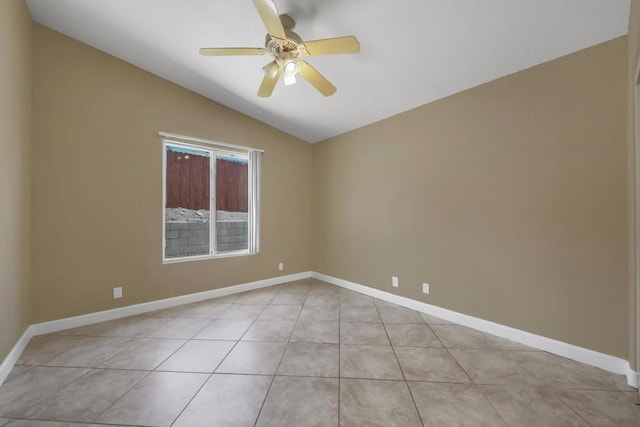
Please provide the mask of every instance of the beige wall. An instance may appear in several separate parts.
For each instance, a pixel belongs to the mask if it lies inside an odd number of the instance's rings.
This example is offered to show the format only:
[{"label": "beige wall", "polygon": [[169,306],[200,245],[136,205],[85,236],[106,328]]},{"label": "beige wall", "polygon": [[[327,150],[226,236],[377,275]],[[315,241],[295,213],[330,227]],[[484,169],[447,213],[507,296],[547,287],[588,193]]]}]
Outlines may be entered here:
[{"label": "beige wall", "polygon": [[629,229],[628,233],[629,249],[629,304],[630,308],[629,349],[629,359],[633,369],[637,369],[637,330],[638,325],[636,315],[637,306],[636,271],[637,242],[635,225],[636,217],[636,161],[635,132],[637,117],[635,110],[635,99],[636,73],[640,57],[640,0],[632,0],[630,12],[628,38],[628,71],[627,75],[628,93],[628,132],[627,136],[628,150],[627,166],[628,174],[628,219]]},{"label": "beige wall", "polygon": [[[277,276],[310,270],[311,146],[299,140],[42,26],[36,25],[34,32],[34,77],[33,190],[34,194],[33,243],[33,323]],[[266,149],[263,159],[262,253],[251,256],[163,265],[161,261],[162,231],[162,147],[157,132],[161,130]],[[117,285],[124,286],[124,299],[112,300],[112,288]],[[278,272],[276,264],[281,261],[285,263],[285,272]]]},{"label": "beige wall", "polygon": [[[617,39],[498,80],[314,145],[313,150],[313,270],[605,353],[628,358],[626,147],[626,37]],[[431,296],[420,293],[423,280],[431,283]],[[390,284],[392,274],[399,276],[400,288],[395,291]]]},{"label": "beige wall", "polygon": [[0,361],[6,356],[29,323],[30,258],[30,181],[31,125],[31,19],[23,1],[19,0],[2,0],[0,4],[0,268]]}]

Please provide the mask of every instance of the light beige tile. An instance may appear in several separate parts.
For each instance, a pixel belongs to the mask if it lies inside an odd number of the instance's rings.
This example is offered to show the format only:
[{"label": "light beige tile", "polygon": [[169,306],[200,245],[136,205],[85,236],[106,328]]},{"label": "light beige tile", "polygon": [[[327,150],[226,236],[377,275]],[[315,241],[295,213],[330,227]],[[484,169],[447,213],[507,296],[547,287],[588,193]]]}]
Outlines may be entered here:
[{"label": "light beige tile", "polygon": [[83,424],[72,423],[64,422],[52,421],[32,420],[10,420],[4,425],[0,420],[0,426],[5,427],[80,427],[85,425]]},{"label": "light beige tile", "polygon": [[242,341],[261,341],[284,342],[288,342],[296,323],[296,320],[256,320],[242,338]]},{"label": "light beige tile", "polygon": [[338,377],[339,373],[339,346],[335,344],[297,343],[289,343],[284,354],[277,373],[279,375],[306,376],[333,377]]},{"label": "light beige tile", "polygon": [[339,403],[338,388],[338,379],[320,378],[285,377],[276,377],[270,390],[259,418],[256,425],[263,427],[271,426],[275,427],[286,426],[338,426],[338,407]]},{"label": "light beige tile", "polygon": [[91,336],[96,337],[143,337],[153,332],[170,321],[170,318],[162,317],[138,316],[124,318],[80,327],[64,331],[57,333],[60,335]]},{"label": "light beige tile", "polygon": [[401,324],[387,323],[385,327],[392,345],[396,346],[413,347],[442,347],[442,343],[440,341],[432,331],[426,324]]},{"label": "light beige tile", "polygon": [[302,305],[279,305],[269,304],[262,312],[258,317],[258,320],[297,320],[302,309]]},{"label": "light beige tile", "polygon": [[274,375],[286,347],[286,343],[266,342],[248,342],[240,341],[234,348],[216,370],[217,373],[231,373],[246,374],[269,375]]},{"label": "light beige tile", "polygon": [[224,312],[217,317],[220,319],[245,320],[255,320],[262,311],[267,305],[245,304],[233,304]]},{"label": "light beige tile", "polygon": [[99,423],[134,425],[141,425],[167,427],[171,425],[208,378],[207,374],[178,373],[170,372],[153,372],[127,393],[117,402],[98,417],[95,421]]},{"label": "light beige tile", "polygon": [[254,304],[265,305],[270,303],[277,293],[277,290],[273,289],[268,290],[259,290],[247,292],[239,294],[234,304]]},{"label": "light beige tile", "polygon": [[590,375],[589,372],[570,360],[544,352],[479,350],[449,349],[452,354],[476,384],[504,384],[562,388],[617,389],[617,384],[599,376]]},{"label": "light beige tile", "polygon": [[239,340],[252,324],[254,320],[239,320],[217,319],[209,324],[198,333],[194,338],[197,339],[226,340]]},{"label": "light beige tile", "polygon": [[212,373],[236,343],[231,341],[193,340],[188,342],[157,368],[157,370],[162,371],[199,372],[208,373]]},{"label": "light beige tile", "polygon": [[340,322],[381,322],[380,316],[379,316],[377,308],[374,306],[340,306]]},{"label": "light beige tile", "polygon": [[455,325],[431,325],[433,330],[447,348],[476,349],[514,350],[535,350],[521,344],[505,339],[481,332],[467,327]]},{"label": "light beige tile", "polygon": [[379,299],[375,298],[373,298],[374,300],[374,304],[378,307],[388,307],[399,308],[402,307],[396,304]]},{"label": "light beige tile", "polygon": [[92,371],[64,387],[48,398],[34,405],[25,415],[28,418],[48,420],[76,422],[89,422],[94,419],[146,376],[148,372],[141,371],[105,370],[100,369]]},{"label": "light beige tile", "polygon": [[135,339],[131,344],[102,364],[101,363],[100,368],[119,369],[149,370],[154,369],[183,345],[185,344],[186,340],[158,339],[144,339]]},{"label": "light beige tile", "polygon": [[25,373],[33,369],[33,366],[27,366],[15,365],[5,380],[4,383],[9,383],[7,382],[11,381]]},{"label": "light beige tile", "polygon": [[553,425],[572,427],[588,427],[587,423],[553,394],[550,389],[525,387],[521,386],[501,386],[477,386],[483,395],[488,398],[504,420],[511,426],[519,426],[523,427]]},{"label": "light beige tile", "polygon": [[160,328],[147,336],[153,338],[180,339],[191,339],[206,326],[210,323],[210,319],[190,318],[175,318]]},{"label": "light beige tile", "polygon": [[582,369],[587,371],[589,377],[596,379],[599,383],[604,384],[603,389],[625,391],[637,391],[637,389],[630,387],[627,383],[627,379],[625,375],[620,375],[591,366],[575,361],[573,362]]},{"label": "light beige tile", "polygon": [[435,316],[430,315],[425,313],[419,312],[419,315],[427,324],[432,325],[453,325],[454,323],[448,321]]},{"label": "light beige tile", "polygon": [[33,406],[40,401],[48,397],[58,390],[80,377],[89,371],[88,369],[47,367],[35,367],[35,368],[7,383],[3,384],[0,388],[0,416],[11,417],[18,417],[22,416]]},{"label": "light beige tile", "polygon": [[85,367],[97,367],[109,359],[132,343],[134,339],[123,338],[95,337],[90,339],[68,351],[48,361],[45,365],[50,366]]},{"label": "light beige tile", "polygon": [[381,318],[384,323],[395,323],[418,324],[424,324],[424,320],[419,316],[418,312],[407,308],[401,307],[377,307]]},{"label": "light beige tile", "polygon": [[340,298],[338,294],[333,293],[329,294],[315,293],[310,293],[307,297],[305,301],[305,306],[336,306],[340,304]]},{"label": "light beige tile", "polygon": [[395,379],[402,380],[403,376],[394,353],[391,346],[357,345],[341,345],[340,350],[340,376],[347,378],[388,379]]},{"label": "light beige tile", "polygon": [[399,362],[406,379],[409,381],[428,381],[462,383],[469,383],[470,379],[446,349],[436,348],[404,347],[395,347],[395,351]]},{"label": "light beige tile", "polygon": [[607,427],[611,426],[622,427],[635,427],[640,426],[640,406],[636,405],[638,402],[638,392],[599,391],[593,390],[566,390],[554,392],[559,398],[576,412],[593,427]]},{"label": "light beige tile", "polygon": [[22,365],[41,365],[53,358],[91,339],[87,337],[71,336],[49,335],[38,336],[33,337],[18,360],[17,364]]},{"label": "light beige tile", "polygon": [[341,306],[350,306],[375,307],[373,300],[373,298],[365,295],[350,291],[342,289],[340,292],[340,302]]},{"label": "light beige tile", "polygon": [[190,308],[184,310],[180,313],[179,317],[184,318],[191,318],[212,319],[216,318],[221,314],[227,310],[231,305],[230,303],[224,304],[219,303],[214,300],[208,300],[198,303],[192,304]]},{"label": "light beige tile", "polygon": [[305,305],[300,315],[300,319],[306,321],[339,321],[339,305]]},{"label": "light beige tile", "polygon": [[401,427],[422,426],[420,419],[406,382],[402,381],[390,381],[347,379],[342,378],[340,382],[340,427],[347,427],[363,426],[372,427]]},{"label": "light beige tile", "polygon": [[[497,427],[506,425],[490,403],[474,385],[419,382],[409,382],[409,387],[425,427],[455,426],[460,427]],[[550,425],[558,425],[551,423]]]},{"label": "light beige tile", "polygon": [[382,345],[391,345],[384,327],[381,323],[368,323],[340,322],[340,343],[345,344],[359,344]]},{"label": "light beige tile", "polygon": [[115,328],[112,336],[121,337],[143,337],[155,331],[167,323],[171,319],[165,318],[157,318],[141,316],[135,316],[119,320],[123,321]]},{"label": "light beige tile", "polygon": [[339,322],[310,321],[298,320],[292,334],[290,341],[295,342],[322,343],[339,343]]},{"label": "light beige tile", "polygon": [[250,427],[254,426],[272,380],[271,376],[215,374],[211,377],[176,421],[173,427],[192,427],[227,426]]},{"label": "light beige tile", "polygon": [[276,305],[285,304],[300,305],[300,306],[304,304],[308,294],[308,290],[287,290],[283,289],[271,300],[270,304],[278,304]]}]

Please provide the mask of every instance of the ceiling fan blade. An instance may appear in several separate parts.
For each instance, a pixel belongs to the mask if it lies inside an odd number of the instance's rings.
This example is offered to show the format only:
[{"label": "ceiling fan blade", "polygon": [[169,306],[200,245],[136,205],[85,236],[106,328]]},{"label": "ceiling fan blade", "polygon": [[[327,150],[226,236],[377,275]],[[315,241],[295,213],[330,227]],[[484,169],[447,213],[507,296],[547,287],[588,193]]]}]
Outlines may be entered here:
[{"label": "ceiling fan blade", "polygon": [[298,61],[299,67],[298,73],[304,78],[320,92],[325,96],[330,96],[334,94],[337,90],[331,83],[314,68],[311,65],[304,61]]},{"label": "ceiling fan blade", "polygon": [[261,48],[201,48],[199,51],[201,55],[206,56],[229,56],[252,55],[261,55],[265,53],[265,49]]},{"label": "ceiling fan blade", "polygon": [[286,39],[286,35],[279,16],[278,12],[274,3],[272,0],[253,0],[253,3],[257,10],[269,34],[282,39]]},{"label": "ceiling fan blade", "polygon": [[269,97],[272,93],[279,78],[282,72],[282,67],[274,61],[265,67],[264,66],[265,72],[265,77],[264,77],[257,93],[259,97]]},{"label": "ceiling fan blade", "polygon": [[355,36],[345,36],[341,37],[333,38],[304,42],[304,45],[309,55],[315,56],[319,55],[338,54],[347,54],[358,53],[360,50],[360,44]]}]

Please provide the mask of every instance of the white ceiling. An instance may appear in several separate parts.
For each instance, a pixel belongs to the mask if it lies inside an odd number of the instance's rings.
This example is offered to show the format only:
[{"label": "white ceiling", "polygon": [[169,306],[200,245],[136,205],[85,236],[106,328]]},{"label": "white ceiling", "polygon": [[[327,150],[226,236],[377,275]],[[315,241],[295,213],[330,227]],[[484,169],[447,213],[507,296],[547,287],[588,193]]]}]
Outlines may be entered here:
[{"label": "white ceiling", "polygon": [[266,30],[250,0],[26,0],[33,19],[38,22],[309,142],[315,142],[365,125],[495,79],[614,38],[627,33],[630,0],[275,0],[279,13],[287,13],[296,20],[296,31],[305,41],[354,34],[361,43],[361,54],[311,57],[307,60],[339,89],[334,96],[325,98],[300,77],[296,85],[285,87],[280,81],[271,98],[258,98],[256,93],[263,76],[262,68],[271,57],[201,57],[198,52],[199,47],[263,46]]}]

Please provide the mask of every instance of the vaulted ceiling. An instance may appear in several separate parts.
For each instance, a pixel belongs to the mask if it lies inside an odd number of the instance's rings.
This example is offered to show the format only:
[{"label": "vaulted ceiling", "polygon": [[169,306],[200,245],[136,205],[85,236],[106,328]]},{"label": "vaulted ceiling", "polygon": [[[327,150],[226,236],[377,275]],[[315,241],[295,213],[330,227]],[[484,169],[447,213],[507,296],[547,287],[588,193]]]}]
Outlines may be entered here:
[{"label": "vaulted ceiling", "polygon": [[354,34],[362,44],[360,54],[311,57],[306,59],[339,89],[335,95],[325,98],[303,79],[291,86],[278,85],[270,98],[259,98],[256,93],[264,75],[262,67],[272,59],[266,56],[242,57],[202,57],[198,48],[235,46],[264,47],[266,30],[251,0],[26,0],[35,21],[309,142],[315,142],[365,125],[518,71],[612,39],[627,33],[630,0],[275,0],[279,13],[287,13],[296,20],[295,30],[305,41]]}]

